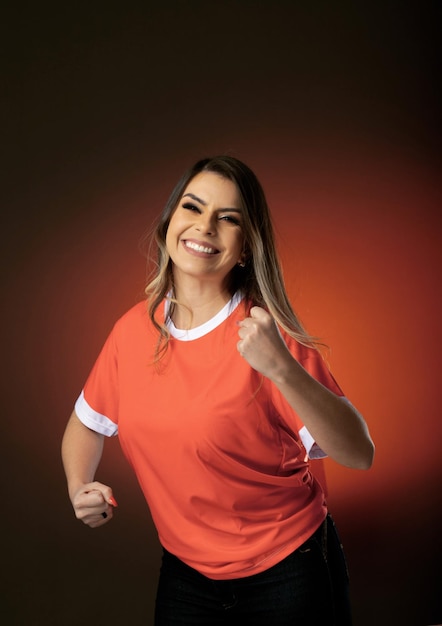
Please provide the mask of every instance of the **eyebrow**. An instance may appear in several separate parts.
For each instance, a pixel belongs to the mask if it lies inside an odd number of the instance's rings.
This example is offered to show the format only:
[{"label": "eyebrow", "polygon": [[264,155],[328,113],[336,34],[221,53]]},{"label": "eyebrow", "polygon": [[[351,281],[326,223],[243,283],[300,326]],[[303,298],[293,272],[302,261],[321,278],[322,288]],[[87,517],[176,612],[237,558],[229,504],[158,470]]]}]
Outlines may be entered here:
[{"label": "eyebrow", "polygon": [[[196,201],[204,206],[207,206],[207,202],[203,200],[194,194],[189,192],[182,196],[182,198],[189,197]],[[230,212],[241,213],[241,209],[235,208],[223,208],[218,210],[222,211],[226,211]]]}]

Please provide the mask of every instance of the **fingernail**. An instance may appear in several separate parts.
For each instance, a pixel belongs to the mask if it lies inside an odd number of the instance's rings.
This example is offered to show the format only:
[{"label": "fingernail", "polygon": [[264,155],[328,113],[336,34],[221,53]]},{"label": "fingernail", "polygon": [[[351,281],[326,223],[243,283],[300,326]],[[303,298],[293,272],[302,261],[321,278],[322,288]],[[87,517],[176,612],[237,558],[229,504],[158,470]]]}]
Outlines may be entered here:
[{"label": "fingernail", "polygon": [[108,501],[109,501],[109,502],[112,506],[116,507],[118,506],[117,502],[113,496],[111,496]]}]

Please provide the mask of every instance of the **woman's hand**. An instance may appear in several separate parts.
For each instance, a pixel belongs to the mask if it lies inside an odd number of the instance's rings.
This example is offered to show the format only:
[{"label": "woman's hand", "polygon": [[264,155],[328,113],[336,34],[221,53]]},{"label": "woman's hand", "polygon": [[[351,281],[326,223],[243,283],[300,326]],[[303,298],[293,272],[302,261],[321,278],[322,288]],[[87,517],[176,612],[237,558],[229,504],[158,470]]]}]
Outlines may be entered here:
[{"label": "woman's hand", "polygon": [[250,316],[239,323],[239,333],[240,340],[237,344],[237,348],[241,356],[248,362],[251,367],[275,382],[281,374],[285,367],[289,367],[293,359],[283,339],[273,318],[262,308],[256,306],[251,308]]},{"label": "woman's hand", "polygon": [[104,436],[86,427],[79,419],[74,410],[69,420],[62,440],[62,453],[63,463],[67,478],[69,495],[77,518],[81,520],[87,525],[93,528],[102,526],[113,518],[113,510],[118,504],[113,496],[111,488],[94,480],[95,474],[102,455]]},{"label": "woman's hand", "polygon": [[250,366],[271,380],[298,415],[318,445],[326,454],[345,466],[363,469],[367,469],[373,464],[374,446],[363,418],[359,413],[348,401],[332,392],[311,376],[291,354],[281,335],[273,318],[261,307],[253,307],[250,312],[250,316],[239,323],[239,333],[240,340],[237,344],[238,351]]},{"label": "woman's hand", "polygon": [[82,485],[73,495],[71,499],[76,517],[91,528],[95,528],[103,525],[109,522],[113,516],[113,509],[118,506],[116,501],[112,494],[111,488],[99,482],[93,482]]}]

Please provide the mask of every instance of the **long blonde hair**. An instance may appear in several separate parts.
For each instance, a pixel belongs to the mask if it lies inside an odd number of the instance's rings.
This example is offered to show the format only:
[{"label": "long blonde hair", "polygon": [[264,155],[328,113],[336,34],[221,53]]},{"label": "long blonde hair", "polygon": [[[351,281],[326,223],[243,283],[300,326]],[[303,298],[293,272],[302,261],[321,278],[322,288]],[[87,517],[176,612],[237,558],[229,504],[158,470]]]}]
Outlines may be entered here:
[{"label": "long blonde hair", "polygon": [[[242,203],[242,226],[245,244],[245,267],[235,266],[230,275],[230,289],[232,296],[238,289],[243,292],[246,302],[265,308],[288,334],[304,345],[317,348],[320,342],[307,333],[294,311],[287,295],[275,242],[274,232],[269,209],[262,187],[253,171],[241,161],[231,156],[217,156],[200,160],[184,173],[172,192],[159,219],[153,234],[152,242],[157,248],[155,271],[145,290],[148,300],[148,311],[152,322],[159,332],[156,360],[160,359],[167,349],[170,336],[166,325],[157,319],[156,313],[161,303],[168,294],[173,292],[173,282],[172,263],[166,247],[166,234],[171,217],[190,181],[200,172],[212,172],[234,182],[239,191]],[[168,310],[170,316],[173,310],[173,299],[172,308]]]}]

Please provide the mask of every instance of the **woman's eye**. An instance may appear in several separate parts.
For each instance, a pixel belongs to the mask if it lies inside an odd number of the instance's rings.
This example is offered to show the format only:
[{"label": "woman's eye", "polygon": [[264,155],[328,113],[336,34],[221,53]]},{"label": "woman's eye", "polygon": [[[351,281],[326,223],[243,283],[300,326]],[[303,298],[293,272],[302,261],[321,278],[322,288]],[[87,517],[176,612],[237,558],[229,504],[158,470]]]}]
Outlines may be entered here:
[{"label": "woman's eye", "polygon": [[192,211],[199,211],[199,208],[193,204],[191,203],[185,203],[181,206],[185,209]]},{"label": "woman's eye", "polygon": [[240,225],[240,221],[236,218],[230,215],[221,215],[219,219],[223,221],[237,225]]}]

